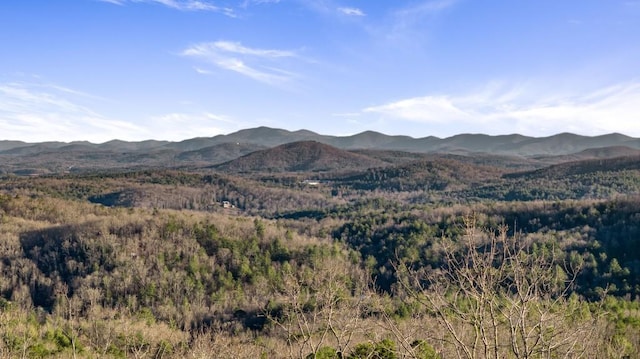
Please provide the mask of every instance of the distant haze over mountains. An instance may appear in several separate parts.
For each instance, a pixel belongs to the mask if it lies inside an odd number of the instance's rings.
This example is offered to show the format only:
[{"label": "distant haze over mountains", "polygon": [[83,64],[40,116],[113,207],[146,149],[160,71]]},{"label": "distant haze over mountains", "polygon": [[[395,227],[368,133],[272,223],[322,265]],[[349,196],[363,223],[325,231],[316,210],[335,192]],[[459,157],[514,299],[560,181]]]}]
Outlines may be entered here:
[{"label": "distant haze over mountains", "polygon": [[[254,170],[268,158],[270,165],[293,171],[332,169],[336,167],[365,167],[392,162],[397,158],[406,161],[417,158],[418,154],[443,154],[479,157],[506,158],[518,158],[528,161],[542,161],[539,166],[576,160],[635,156],[640,154],[640,139],[616,133],[592,137],[566,133],[545,137],[530,137],[516,134],[495,136],[480,134],[462,134],[446,138],[433,137],[415,138],[407,136],[392,136],[370,131],[350,136],[328,136],[305,130],[293,131],[264,127],[259,127],[219,136],[194,138],[178,142],[148,140],[139,142],[130,142],[115,140],[99,144],[82,141],[68,143],[58,142],[27,143],[19,141],[0,141],[0,172],[15,173],[19,171],[46,173],[81,167],[95,169],[143,167],[215,167],[221,170],[229,170],[230,166],[221,164],[252,154],[249,158],[237,162],[235,170]],[[293,143],[300,144],[277,148],[275,147]]]},{"label": "distant haze over mountains", "polygon": [[597,136],[584,136],[568,133],[563,133],[546,137],[532,137],[515,134],[509,135],[461,134],[445,138],[431,137],[415,138],[408,136],[387,135],[372,131],[367,131],[349,136],[337,136],[323,135],[307,130],[291,131],[266,127],[258,127],[239,131],[226,135],[194,138],[176,142],[150,140],[138,142],[130,142],[115,140],[99,144],[82,141],[68,143],[58,142],[27,143],[20,141],[0,141],[0,153],[5,154],[34,153],[50,150],[100,150],[123,151],[156,150],[161,148],[182,151],[195,151],[216,145],[230,143],[256,146],[266,148],[299,141],[315,141],[343,149],[376,149],[426,153],[433,152],[447,153],[470,152],[480,152],[498,154],[527,156],[548,155],[566,155],[594,148],[611,147],[626,147],[640,149],[640,139],[616,133]]}]

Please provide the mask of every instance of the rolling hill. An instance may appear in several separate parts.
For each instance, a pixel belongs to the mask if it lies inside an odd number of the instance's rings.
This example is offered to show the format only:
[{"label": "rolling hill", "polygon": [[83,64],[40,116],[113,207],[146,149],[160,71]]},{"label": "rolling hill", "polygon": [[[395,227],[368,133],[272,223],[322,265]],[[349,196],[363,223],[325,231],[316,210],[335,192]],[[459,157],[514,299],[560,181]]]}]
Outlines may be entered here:
[{"label": "rolling hill", "polygon": [[481,165],[438,156],[432,156],[420,160],[395,166],[391,166],[368,169],[360,173],[339,179],[339,181],[359,189],[373,190],[377,189],[399,191],[413,191],[426,190],[447,191],[463,186],[468,186],[481,183],[499,178],[505,171],[496,167]]},{"label": "rolling hill", "polygon": [[505,175],[506,178],[548,178],[557,179],[564,178],[568,176],[594,173],[615,172],[627,170],[640,170],[640,155],[626,156],[613,158],[599,159],[590,159],[567,162],[531,171],[513,173]]},{"label": "rolling hill", "polygon": [[389,163],[360,154],[347,151],[315,141],[300,141],[277,146],[269,149],[257,151],[214,167],[215,169],[232,172],[316,172],[356,170],[389,165]]}]

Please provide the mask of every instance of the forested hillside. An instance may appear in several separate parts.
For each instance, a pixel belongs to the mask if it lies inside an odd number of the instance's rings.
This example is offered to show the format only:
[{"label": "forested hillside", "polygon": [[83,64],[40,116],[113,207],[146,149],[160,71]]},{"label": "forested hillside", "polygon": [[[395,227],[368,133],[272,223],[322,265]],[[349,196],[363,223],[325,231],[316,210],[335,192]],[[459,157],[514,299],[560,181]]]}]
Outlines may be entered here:
[{"label": "forested hillside", "polygon": [[[247,154],[220,167],[109,169],[31,176],[4,175],[0,180],[0,357],[80,358],[454,358],[635,358],[640,351],[640,170],[637,156],[578,160],[542,167],[545,160],[501,155],[424,154],[375,150],[344,151],[316,142],[302,142]],[[251,148],[225,145],[188,153],[197,162],[216,157],[217,150],[239,154]]]}]

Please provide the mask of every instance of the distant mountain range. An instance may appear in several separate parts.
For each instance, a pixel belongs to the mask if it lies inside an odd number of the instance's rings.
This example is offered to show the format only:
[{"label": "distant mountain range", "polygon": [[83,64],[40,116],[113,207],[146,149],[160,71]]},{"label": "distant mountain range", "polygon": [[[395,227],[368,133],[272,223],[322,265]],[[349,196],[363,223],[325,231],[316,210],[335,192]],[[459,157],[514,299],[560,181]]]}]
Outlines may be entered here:
[{"label": "distant mountain range", "polygon": [[370,131],[350,136],[328,136],[305,130],[293,131],[263,127],[258,127],[224,135],[194,138],[178,142],[148,140],[139,142],[130,142],[115,140],[99,144],[82,141],[68,143],[58,142],[27,143],[19,141],[0,141],[0,173],[32,174],[68,171],[81,168],[88,169],[103,169],[143,167],[187,167],[200,168],[207,167],[227,171],[318,171],[351,168],[355,169],[379,167],[422,159],[426,156],[442,155],[471,157],[476,163],[493,165],[500,163],[506,166],[534,169],[549,165],[572,161],[640,155],[640,139],[615,133],[592,137],[566,133],[545,137],[530,137],[516,134],[495,136],[480,134],[462,134],[446,138],[430,137],[416,138],[405,136],[392,136]]}]

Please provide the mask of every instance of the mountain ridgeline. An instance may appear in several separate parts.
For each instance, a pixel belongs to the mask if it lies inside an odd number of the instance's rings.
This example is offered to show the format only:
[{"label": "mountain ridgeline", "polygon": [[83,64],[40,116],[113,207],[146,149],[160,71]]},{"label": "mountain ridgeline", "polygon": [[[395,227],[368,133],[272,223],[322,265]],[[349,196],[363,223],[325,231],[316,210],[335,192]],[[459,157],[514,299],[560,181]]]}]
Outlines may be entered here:
[{"label": "mountain ridgeline", "polygon": [[207,168],[233,172],[263,171],[272,172],[316,172],[340,170],[356,170],[400,164],[445,155],[457,155],[478,164],[493,164],[497,166],[532,170],[564,162],[634,156],[640,155],[640,139],[618,134],[613,134],[591,137],[565,133],[547,137],[530,137],[519,135],[492,136],[480,134],[462,134],[446,138],[428,137],[391,136],[371,131],[349,136],[327,136],[304,130],[295,131],[260,127],[219,136],[194,138],[178,142],[156,141],[129,142],[116,140],[98,144],[82,141],[67,143],[59,142],[28,143],[17,141],[0,141],[0,172],[26,175],[134,168]]}]

